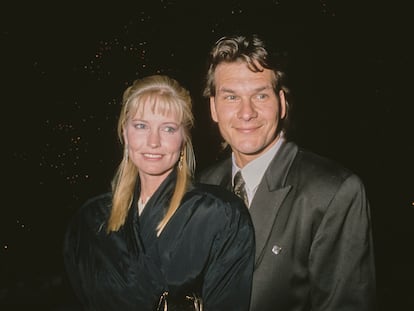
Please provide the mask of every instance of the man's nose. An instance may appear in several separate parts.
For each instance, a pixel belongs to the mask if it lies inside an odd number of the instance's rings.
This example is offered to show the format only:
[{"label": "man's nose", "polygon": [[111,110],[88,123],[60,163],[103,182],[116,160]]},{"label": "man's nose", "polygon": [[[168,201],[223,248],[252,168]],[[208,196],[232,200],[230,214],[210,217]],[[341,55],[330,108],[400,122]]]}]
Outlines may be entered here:
[{"label": "man's nose", "polygon": [[242,99],[240,104],[240,108],[237,114],[237,117],[246,121],[256,117],[257,116],[257,112],[255,108],[255,106],[252,100],[248,98],[243,98],[245,99]]}]

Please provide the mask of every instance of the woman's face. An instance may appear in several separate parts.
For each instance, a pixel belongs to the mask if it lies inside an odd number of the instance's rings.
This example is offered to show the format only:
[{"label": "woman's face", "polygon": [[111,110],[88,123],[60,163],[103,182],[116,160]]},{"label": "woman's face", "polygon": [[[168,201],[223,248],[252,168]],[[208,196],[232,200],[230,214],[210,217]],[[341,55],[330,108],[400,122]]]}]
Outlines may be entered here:
[{"label": "woman's face", "polygon": [[124,129],[124,137],[128,150],[128,155],[131,161],[137,166],[141,178],[146,176],[157,177],[164,179],[173,169],[179,158],[184,139],[184,132],[176,114],[171,112],[167,114],[160,114],[155,111],[153,112],[150,104],[145,104],[144,109],[137,112],[135,116],[131,117],[127,122]]}]

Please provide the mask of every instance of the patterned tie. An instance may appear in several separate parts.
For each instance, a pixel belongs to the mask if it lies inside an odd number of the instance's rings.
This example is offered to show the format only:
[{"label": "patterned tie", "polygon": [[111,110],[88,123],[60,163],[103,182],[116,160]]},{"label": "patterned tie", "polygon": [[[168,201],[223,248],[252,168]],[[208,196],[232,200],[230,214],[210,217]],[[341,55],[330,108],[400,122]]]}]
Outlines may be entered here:
[{"label": "patterned tie", "polygon": [[234,181],[233,192],[242,199],[247,207],[249,207],[249,203],[247,195],[245,188],[245,182],[241,174],[241,171],[239,170],[234,177]]}]

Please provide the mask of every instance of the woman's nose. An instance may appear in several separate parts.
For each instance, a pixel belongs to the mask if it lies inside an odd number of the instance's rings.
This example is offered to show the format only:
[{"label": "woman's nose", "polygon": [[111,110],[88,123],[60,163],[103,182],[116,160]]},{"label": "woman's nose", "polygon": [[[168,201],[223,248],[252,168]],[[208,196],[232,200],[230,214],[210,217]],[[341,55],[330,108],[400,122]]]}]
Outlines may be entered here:
[{"label": "woman's nose", "polygon": [[160,146],[160,136],[158,132],[159,131],[153,131],[151,130],[148,135],[147,142],[148,146],[152,147],[150,148],[155,148]]}]

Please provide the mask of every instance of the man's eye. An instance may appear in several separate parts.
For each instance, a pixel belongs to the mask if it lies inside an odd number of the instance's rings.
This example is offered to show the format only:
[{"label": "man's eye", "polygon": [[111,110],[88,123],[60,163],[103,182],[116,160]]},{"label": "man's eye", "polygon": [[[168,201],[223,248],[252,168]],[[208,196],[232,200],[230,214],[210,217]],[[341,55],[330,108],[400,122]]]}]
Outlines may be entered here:
[{"label": "man's eye", "polygon": [[267,94],[258,94],[257,97],[258,100],[263,100],[267,98],[268,97]]},{"label": "man's eye", "polygon": [[229,95],[225,97],[225,99],[230,100],[236,100],[237,98],[237,96],[233,95]]}]

